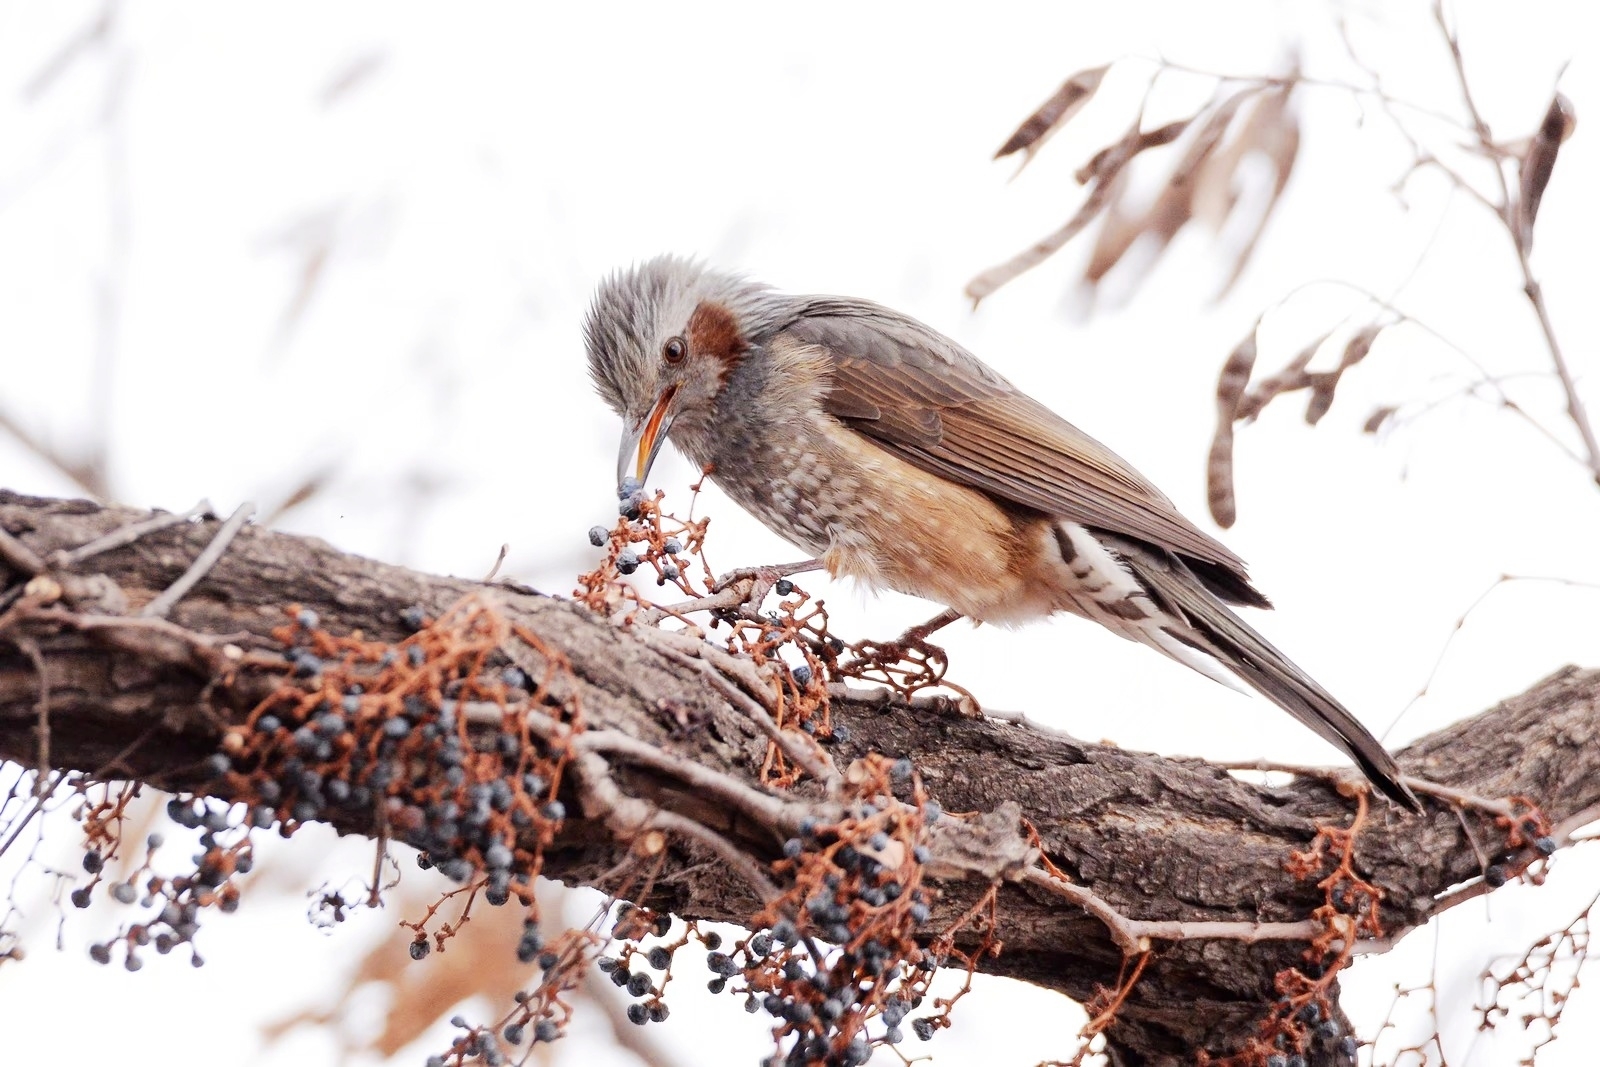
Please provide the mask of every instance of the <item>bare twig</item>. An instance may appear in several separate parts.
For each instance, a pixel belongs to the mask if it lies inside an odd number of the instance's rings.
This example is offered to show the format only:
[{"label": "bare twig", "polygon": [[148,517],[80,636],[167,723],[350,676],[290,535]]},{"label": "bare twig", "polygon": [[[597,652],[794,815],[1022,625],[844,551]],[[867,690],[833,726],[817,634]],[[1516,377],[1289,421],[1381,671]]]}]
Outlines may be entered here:
[{"label": "bare twig", "polygon": [[1103,923],[1114,942],[1128,956],[1148,951],[1153,940],[1177,941],[1205,939],[1238,941],[1249,943],[1272,941],[1310,941],[1324,931],[1322,925],[1311,920],[1292,922],[1257,922],[1137,920],[1123,915],[1091,890],[1063,879],[1039,867],[1032,867],[1021,876],[1022,883],[1041,888],[1080,907]]},{"label": "bare twig", "polygon": [[503,564],[507,556],[509,547],[508,543],[503,543],[500,547],[496,558],[491,568],[482,580],[486,584],[492,582]]},{"label": "bare twig", "polygon": [[597,753],[589,752],[580,755],[572,764],[586,802],[586,814],[603,819],[620,838],[631,841],[652,829],[687,837],[707,847],[732,868],[740,873],[765,905],[782,895],[752,858],[719,834],[702,825],[676,813],[659,809],[643,800],[624,794],[616,784],[606,760]]},{"label": "bare twig", "polygon": [[211,501],[203,499],[185,513],[160,513],[142,521],[129,524],[75,549],[50,553],[49,564],[54,569],[65,569],[101,553],[129,544],[148,534],[187,522],[200,516],[212,513]]},{"label": "bare twig", "polygon": [[[744,712],[799,766],[828,789],[830,793],[835,791],[842,779],[837,769],[829,762],[818,758],[818,754],[801,743],[804,735],[782,730],[765,707],[732,682],[703,657],[713,649],[697,641],[699,655],[691,655],[677,648],[663,645],[658,649],[666,656],[699,671],[719,693]],[[641,629],[640,634],[663,637],[670,636],[657,631]]]},{"label": "bare twig", "polygon": [[[520,713],[532,733],[546,740],[561,740],[576,751],[588,751],[620,757],[627,762],[661,772],[704,794],[717,797],[748,818],[779,833],[792,833],[806,814],[818,815],[816,804],[797,804],[761,790],[690,760],[677,757],[643,740],[615,730],[588,730],[577,732],[540,711],[529,709]],[[493,725],[501,723],[504,713],[497,704],[470,702],[461,707],[461,714],[470,721]]]},{"label": "bare twig", "polygon": [[1517,256],[1524,283],[1524,293],[1535,311],[1554,370],[1563,390],[1569,416],[1583,443],[1591,476],[1600,485],[1600,443],[1554,329],[1540,286],[1531,268],[1529,239],[1532,230],[1522,224],[1520,208],[1513,198],[1498,147],[1472,93],[1457,33],[1446,16],[1442,0],[1435,0],[1434,15],[1448,48],[1463,102],[1482,151],[1492,163],[1499,194],[1498,202],[1491,205],[1507,232]]},{"label": "bare twig", "polygon": [[36,641],[25,635],[17,635],[10,640],[29,659],[35,670],[38,685],[36,735],[38,760],[37,769],[36,788],[43,788],[51,768],[50,757],[50,687],[46,664]]},{"label": "bare twig", "polygon": [[44,561],[30,548],[0,526],[0,561],[30,577],[38,574],[45,570]]},{"label": "bare twig", "polygon": [[1422,686],[1397,713],[1385,729],[1378,735],[1380,739],[1386,739],[1408,712],[1429,693],[1456,638],[1460,634],[1469,618],[1497,589],[1512,582],[1536,582],[1551,583],[1586,589],[1600,589],[1600,584],[1559,576],[1502,574],[1493,580],[1468,606],[1456,619],[1449,634],[1443,643]]},{"label": "bare twig", "polygon": [[573,740],[576,748],[621,756],[626,761],[671,775],[686,785],[723,801],[745,816],[782,834],[793,834],[805,815],[829,814],[819,811],[816,803],[798,804],[756,789],[738,780],[688,760],[672,756],[644,741],[614,730],[585,731]]},{"label": "bare twig", "polygon": [[164,618],[176,603],[215,566],[222,556],[228,545],[254,512],[254,505],[247,502],[240,505],[218,531],[216,535],[188,569],[161,594],[146,604],[139,614],[144,617]]},{"label": "bare twig", "polygon": [[0,846],[0,857],[4,855],[20,836],[24,830],[41,811],[66,775],[64,771],[52,771],[48,777],[48,784],[35,782],[33,801],[29,808],[15,824],[11,833]]}]

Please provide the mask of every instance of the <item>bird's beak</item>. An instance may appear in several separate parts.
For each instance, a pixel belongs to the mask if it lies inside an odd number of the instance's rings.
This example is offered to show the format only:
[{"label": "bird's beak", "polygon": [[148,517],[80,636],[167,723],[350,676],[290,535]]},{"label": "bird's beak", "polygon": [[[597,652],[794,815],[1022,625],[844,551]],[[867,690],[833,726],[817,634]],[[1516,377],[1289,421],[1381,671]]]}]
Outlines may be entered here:
[{"label": "bird's beak", "polygon": [[632,476],[639,484],[643,484],[664,442],[675,415],[673,408],[677,387],[675,383],[663,391],[649,414],[633,426],[625,428],[619,451],[617,473],[619,487],[626,481],[632,468]]}]

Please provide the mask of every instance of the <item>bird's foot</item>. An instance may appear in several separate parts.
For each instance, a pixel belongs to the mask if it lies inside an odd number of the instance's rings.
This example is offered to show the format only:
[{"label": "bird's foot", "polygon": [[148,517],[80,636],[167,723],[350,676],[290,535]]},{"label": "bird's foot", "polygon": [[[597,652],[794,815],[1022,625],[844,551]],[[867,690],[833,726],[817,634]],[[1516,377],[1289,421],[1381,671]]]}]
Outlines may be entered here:
[{"label": "bird's foot", "polygon": [[962,614],[952,609],[948,609],[921,624],[909,628],[886,647],[897,645],[908,648],[924,645],[930,635],[963,618]]},{"label": "bird's foot", "polygon": [[963,689],[945,681],[948,659],[944,649],[926,642],[928,636],[962,617],[955,610],[947,610],[922,624],[909,628],[898,637],[888,642],[864,641],[848,646],[854,657],[838,666],[840,675],[885,683],[896,692],[908,698],[920,690],[941,686],[955,691],[970,700],[971,696]]}]

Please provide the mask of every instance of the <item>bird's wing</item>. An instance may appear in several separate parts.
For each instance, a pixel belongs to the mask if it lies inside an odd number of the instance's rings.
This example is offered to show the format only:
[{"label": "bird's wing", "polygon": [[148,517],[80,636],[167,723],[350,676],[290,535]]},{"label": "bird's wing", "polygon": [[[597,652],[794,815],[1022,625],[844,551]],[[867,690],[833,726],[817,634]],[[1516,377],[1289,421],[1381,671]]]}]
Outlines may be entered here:
[{"label": "bird's wing", "polygon": [[1241,602],[1266,604],[1249,586],[1241,559],[1183,517],[1165,495],[1112,451],[1026,395],[950,339],[909,318],[875,304],[836,298],[813,298],[783,331],[784,335],[827,352],[833,379],[824,408],[856,431],[917,466],[1032,509],[1140,540],[1217,571],[1216,579]]}]

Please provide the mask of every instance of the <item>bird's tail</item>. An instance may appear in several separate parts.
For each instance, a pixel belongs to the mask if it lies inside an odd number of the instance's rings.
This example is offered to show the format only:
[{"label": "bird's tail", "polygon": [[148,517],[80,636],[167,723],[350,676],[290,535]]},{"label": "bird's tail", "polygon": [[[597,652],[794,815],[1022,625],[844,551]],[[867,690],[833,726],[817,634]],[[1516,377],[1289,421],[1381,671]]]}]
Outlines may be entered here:
[{"label": "bird's tail", "polygon": [[[1411,811],[1421,811],[1417,798],[1400,779],[1401,770],[1382,744],[1339,702],[1210,592],[1180,561],[1119,539],[1114,548],[1169,618],[1161,626],[1162,632],[1188,649],[1205,654],[1349,755],[1371,783],[1397,804]],[[1151,640],[1161,651],[1191,666],[1196,665],[1176,649]]]}]

